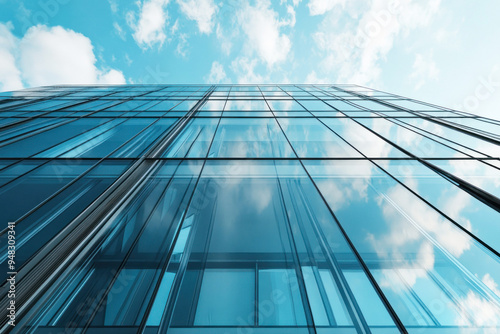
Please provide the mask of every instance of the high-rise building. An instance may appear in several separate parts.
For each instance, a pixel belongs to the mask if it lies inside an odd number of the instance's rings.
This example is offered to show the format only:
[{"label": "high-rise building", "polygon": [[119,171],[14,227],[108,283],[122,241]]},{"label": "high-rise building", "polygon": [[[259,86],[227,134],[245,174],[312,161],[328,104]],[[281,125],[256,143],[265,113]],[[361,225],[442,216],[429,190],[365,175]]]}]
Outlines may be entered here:
[{"label": "high-rise building", "polygon": [[243,333],[500,333],[500,122],[359,86],[347,85],[127,85],[123,86],[52,86],[5,93],[0,96],[0,188],[2,295],[1,331],[28,333]]}]

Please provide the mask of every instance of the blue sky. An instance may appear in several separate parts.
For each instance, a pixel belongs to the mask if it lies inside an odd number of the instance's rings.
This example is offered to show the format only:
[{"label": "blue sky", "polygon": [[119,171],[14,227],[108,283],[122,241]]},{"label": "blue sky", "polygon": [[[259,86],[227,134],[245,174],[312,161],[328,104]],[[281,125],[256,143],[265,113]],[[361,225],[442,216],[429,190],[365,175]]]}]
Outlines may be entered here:
[{"label": "blue sky", "polygon": [[36,86],[65,83],[354,83],[499,119],[500,93],[500,0],[471,1],[461,0],[282,0],[275,1],[205,0],[22,0],[16,1],[0,0],[0,91]]}]

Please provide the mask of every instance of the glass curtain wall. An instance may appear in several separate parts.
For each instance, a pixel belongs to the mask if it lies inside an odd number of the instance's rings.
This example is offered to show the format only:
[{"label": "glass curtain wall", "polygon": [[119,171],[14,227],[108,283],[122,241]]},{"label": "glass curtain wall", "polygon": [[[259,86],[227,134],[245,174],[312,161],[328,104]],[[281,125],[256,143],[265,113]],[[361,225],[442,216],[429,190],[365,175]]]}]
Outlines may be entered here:
[{"label": "glass curtain wall", "polygon": [[[127,85],[123,86],[55,86],[0,93],[0,258],[4,292],[9,288],[6,279],[16,272],[16,327],[9,326],[7,316],[0,320],[2,333],[265,333],[499,333],[500,327],[500,122],[359,86],[345,85]],[[15,231],[16,251],[14,265],[10,246],[11,230]],[[1,308],[5,311],[11,299],[7,293],[0,295]]]}]

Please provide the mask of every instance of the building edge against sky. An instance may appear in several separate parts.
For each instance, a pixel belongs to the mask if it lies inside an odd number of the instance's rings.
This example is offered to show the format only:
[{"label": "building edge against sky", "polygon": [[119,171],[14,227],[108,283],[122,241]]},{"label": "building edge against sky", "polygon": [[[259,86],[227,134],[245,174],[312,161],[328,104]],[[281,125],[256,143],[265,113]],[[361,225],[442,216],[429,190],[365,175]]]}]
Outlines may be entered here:
[{"label": "building edge against sky", "polygon": [[[168,333],[476,333],[500,331],[500,122],[355,85],[124,85],[120,86],[51,86],[4,93],[0,97],[0,165],[1,259],[4,276],[0,304],[7,316],[1,316],[2,331],[20,332]],[[8,318],[13,300],[15,319]],[[14,239],[15,255],[10,252]],[[15,296],[7,292],[14,286]]]}]

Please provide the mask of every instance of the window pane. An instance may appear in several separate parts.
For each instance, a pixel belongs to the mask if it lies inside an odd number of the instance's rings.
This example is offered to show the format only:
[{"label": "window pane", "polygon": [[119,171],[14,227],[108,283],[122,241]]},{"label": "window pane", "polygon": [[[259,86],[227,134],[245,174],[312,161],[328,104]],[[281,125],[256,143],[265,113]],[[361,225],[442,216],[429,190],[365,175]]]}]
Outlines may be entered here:
[{"label": "window pane", "polygon": [[280,118],[279,121],[287,137],[292,144],[299,157],[309,158],[318,157],[361,157],[361,155],[324,125],[315,119],[304,119]]},{"label": "window pane", "polygon": [[259,302],[260,310],[259,325],[264,326],[289,326],[306,325],[304,311],[300,296],[300,293],[296,283],[297,279],[293,270],[287,269],[268,269],[259,271]]},{"label": "window pane", "polygon": [[255,272],[250,270],[240,270],[228,269],[224,270],[212,269],[206,269],[203,275],[203,280],[195,316],[194,325],[207,326],[232,326],[240,325],[241,319],[245,319],[250,315],[254,313],[255,295]]},{"label": "window pane", "polygon": [[294,154],[280,128],[274,119],[257,119],[253,118],[241,119],[224,119],[223,117],[217,130],[209,156],[212,157],[293,157]]}]

